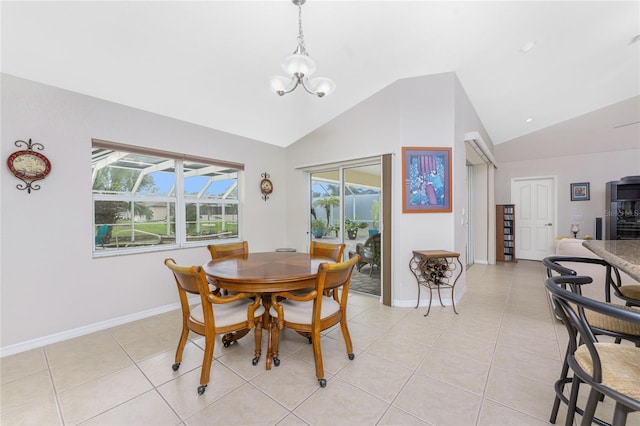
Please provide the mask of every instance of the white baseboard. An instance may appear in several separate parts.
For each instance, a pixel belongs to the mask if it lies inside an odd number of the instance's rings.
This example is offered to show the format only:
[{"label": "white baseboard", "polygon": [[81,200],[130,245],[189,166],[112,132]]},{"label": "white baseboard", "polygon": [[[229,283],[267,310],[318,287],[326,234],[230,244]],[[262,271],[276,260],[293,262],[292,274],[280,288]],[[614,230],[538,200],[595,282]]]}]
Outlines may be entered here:
[{"label": "white baseboard", "polygon": [[180,302],[175,303],[128,315],[116,318],[61,332],[4,347],[0,347],[0,358],[34,349],[62,341],[104,330],[110,328],[131,322],[172,311],[180,308]]},{"label": "white baseboard", "polygon": [[487,265],[489,264],[488,260],[484,259],[474,259],[474,263],[483,264],[487,264]]},{"label": "white baseboard", "polygon": [[[427,307],[429,304],[429,289],[426,287],[422,287],[420,294],[421,298],[417,307]],[[412,300],[393,300],[393,307],[416,307],[416,299]],[[447,288],[448,289],[443,289],[442,295],[442,304],[446,306],[451,306],[453,305],[451,297],[451,290]],[[456,289],[455,294],[455,301],[458,303],[466,292],[466,288],[462,289]],[[431,305],[432,307],[436,306],[440,306],[440,302],[438,298],[437,290],[433,289],[433,299]]]}]

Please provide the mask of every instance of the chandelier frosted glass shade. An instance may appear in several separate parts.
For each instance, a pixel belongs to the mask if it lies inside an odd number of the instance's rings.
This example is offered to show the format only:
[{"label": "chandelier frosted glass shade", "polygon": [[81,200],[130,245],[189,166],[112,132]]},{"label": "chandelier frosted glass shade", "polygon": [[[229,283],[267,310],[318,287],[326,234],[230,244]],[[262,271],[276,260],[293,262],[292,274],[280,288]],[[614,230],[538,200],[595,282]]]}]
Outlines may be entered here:
[{"label": "chandelier frosted glass shade", "polygon": [[308,93],[319,97],[323,97],[332,93],[335,89],[335,83],[330,78],[315,78],[310,80],[301,74],[298,74],[292,77],[274,76],[269,78],[270,90],[280,96],[290,93],[295,90],[298,86],[302,86]]},{"label": "chandelier frosted glass shade", "polygon": [[278,94],[282,93],[283,94],[293,88],[296,80],[282,76],[271,76],[269,79],[270,88],[274,93]]},{"label": "chandelier frosted glass shade", "polygon": [[292,76],[297,76],[301,74],[302,76],[309,77],[315,73],[317,67],[315,61],[307,55],[301,54],[293,54],[284,58],[281,64],[284,71]]},{"label": "chandelier frosted glass shade", "polygon": [[323,93],[322,97],[328,95],[334,91],[336,86],[334,81],[328,78],[319,77],[319,78],[310,79],[308,84],[313,92],[319,93]]}]

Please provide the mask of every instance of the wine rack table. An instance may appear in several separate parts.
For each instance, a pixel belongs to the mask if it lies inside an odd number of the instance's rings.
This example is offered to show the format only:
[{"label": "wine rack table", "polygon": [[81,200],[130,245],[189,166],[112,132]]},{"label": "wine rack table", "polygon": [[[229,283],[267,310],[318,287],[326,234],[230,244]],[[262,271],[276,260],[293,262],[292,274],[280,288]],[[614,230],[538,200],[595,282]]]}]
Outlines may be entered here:
[{"label": "wine rack table", "polygon": [[[453,252],[442,250],[415,250],[409,264],[410,269],[416,278],[418,285],[418,298],[416,308],[419,306],[420,298],[420,290],[421,286],[425,286],[429,288],[430,298],[427,312],[424,316],[429,314],[433,297],[433,290],[437,289],[440,304],[444,307],[441,297],[441,288],[450,288],[452,304],[454,312],[458,314],[455,306],[454,289],[457,281],[461,275],[464,267],[459,259],[460,254]],[[457,261],[458,265],[454,262]]]}]

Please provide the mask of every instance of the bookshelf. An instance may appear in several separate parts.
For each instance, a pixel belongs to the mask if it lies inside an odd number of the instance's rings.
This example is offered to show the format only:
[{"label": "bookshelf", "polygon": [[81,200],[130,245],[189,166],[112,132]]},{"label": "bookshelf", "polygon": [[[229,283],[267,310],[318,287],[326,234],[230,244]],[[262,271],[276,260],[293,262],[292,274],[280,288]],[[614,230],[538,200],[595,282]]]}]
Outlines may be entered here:
[{"label": "bookshelf", "polygon": [[496,260],[506,262],[516,262],[515,244],[516,240],[515,229],[515,204],[498,204],[496,207]]}]

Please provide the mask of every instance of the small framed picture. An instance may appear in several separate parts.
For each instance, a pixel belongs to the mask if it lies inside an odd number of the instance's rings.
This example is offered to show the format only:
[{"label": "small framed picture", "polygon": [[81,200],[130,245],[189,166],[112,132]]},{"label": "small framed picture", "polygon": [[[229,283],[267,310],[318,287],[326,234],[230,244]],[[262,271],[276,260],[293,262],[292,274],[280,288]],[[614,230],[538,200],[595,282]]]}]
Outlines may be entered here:
[{"label": "small framed picture", "polygon": [[452,212],[451,191],[451,148],[445,147],[440,148],[418,147],[402,147],[403,197],[403,213],[427,213]]},{"label": "small framed picture", "polygon": [[590,185],[587,181],[586,183],[570,183],[571,193],[571,201],[584,201],[590,199]]}]

